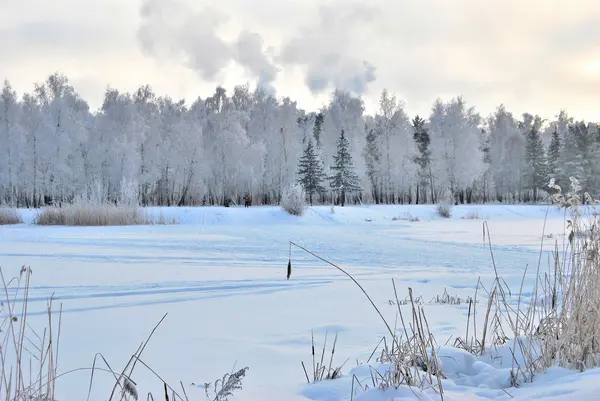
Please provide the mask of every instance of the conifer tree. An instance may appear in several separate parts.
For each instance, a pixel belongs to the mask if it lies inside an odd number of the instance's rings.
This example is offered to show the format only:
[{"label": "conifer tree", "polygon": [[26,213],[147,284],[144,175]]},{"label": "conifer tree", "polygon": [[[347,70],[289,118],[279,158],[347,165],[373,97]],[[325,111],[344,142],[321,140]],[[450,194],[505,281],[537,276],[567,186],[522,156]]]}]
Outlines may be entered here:
[{"label": "conifer tree", "polygon": [[312,139],[309,139],[303,155],[299,160],[298,176],[299,175],[298,181],[302,186],[305,192],[308,196],[311,207],[313,203],[313,195],[325,192],[325,188],[323,187],[322,183],[326,178],[321,162],[315,150]]},{"label": "conifer tree", "polygon": [[526,151],[525,158],[527,167],[524,174],[524,180],[525,184],[528,188],[533,189],[535,201],[537,198],[537,193],[538,189],[546,188],[547,168],[544,148],[539,130],[542,121],[535,121],[526,133]]},{"label": "conifer tree", "polygon": [[564,145],[559,158],[560,174],[563,178],[563,183],[568,182],[568,177],[574,177],[578,179],[581,184],[583,190],[595,195],[599,194],[598,185],[600,170],[598,160],[600,157],[600,145],[592,128],[582,121],[569,124],[568,130],[565,134]]},{"label": "conifer tree", "polygon": [[558,178],[559,170],[559,164],[558,166],[561,150],[561,143],[560,136],[556,128],[553,133],[551,141],[548,148],[547,156],[548,170],[548,174],[547,181],[549,182],[550,178],[555,178],[560,185]]},{"label": "conifer tree", "polygon": [[329,177],[330,185],[334,190],[338,190],[340,195],[339,202],[341,206],[344,206],[346,193],[354,191],[360,191],[359,179],[358,175],[354,172],[354,164],[353,159],[349,151],[350,146],[349,142],[345,136],[344,130],[342,128],[340,137],[337,144],[337,154],[333,156],[334,164],[329,168],[334,171],[333,175]]}]

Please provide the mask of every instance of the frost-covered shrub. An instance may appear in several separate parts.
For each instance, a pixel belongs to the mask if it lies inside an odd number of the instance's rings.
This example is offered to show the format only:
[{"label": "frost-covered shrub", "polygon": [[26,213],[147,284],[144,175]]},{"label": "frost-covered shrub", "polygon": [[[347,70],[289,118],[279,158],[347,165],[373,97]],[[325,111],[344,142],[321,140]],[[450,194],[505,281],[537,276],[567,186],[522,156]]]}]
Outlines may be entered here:
[{"label": "frost-covered shrub", "polygon": [[454,201],[453,196],[450,190],[447,189],[441,194],[440,201],[437,206],[437,211],[440,216],[446,218],[450,218],[452,213],[452,209]]},{"label": "frost-covered shrub", "polygon": [[451,216],[451,212],[452,208],[451,204],[447,203],[442,203],[438,204],[436,209],[438,214],[442,217],[446,218],[450,218]]},{"label": "frost-covered shrub", "polygon": [[5,207],[0,207],[0,225],[7,225],[18,224],[23,223],[22,217],[16,209]]},{"label": "frost-covered shrub", "polygon": [[298,184],[293,184],[284,190],[281,201],[281,207],[287,212],[292,215],[299,216],[303,215],[306,207],[305,198],[305,193],[302,187]]}]

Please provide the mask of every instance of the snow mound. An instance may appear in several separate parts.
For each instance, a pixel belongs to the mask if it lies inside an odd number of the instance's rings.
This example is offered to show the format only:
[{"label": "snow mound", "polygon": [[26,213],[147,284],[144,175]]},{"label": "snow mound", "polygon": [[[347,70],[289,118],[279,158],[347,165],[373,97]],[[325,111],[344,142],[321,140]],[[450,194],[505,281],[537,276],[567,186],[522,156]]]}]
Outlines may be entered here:
[{"label": "snow mound", "polygon": [[[493,350],[482,356],[475,356],[463,350],[451,347],[441,347],[436,352],[446,378],[442,379],[444,400],[450,401],[493,400],[515,400],[519,401],[532,400],[557,401],[570,400],[575,398],[579,401],[592,401],[598,399],[598,380],[600,380],[600,368],[587,371],[582,373],[558,367],[548,369],[545,373],[535,377],[533,382],[521,384],[518,388],[510,387],[509,378],[511,363],[510,359],[512,342],[504,346]],[[300,392],[306,398],[316,401],[346,401],[351,399],[358,401],[440,401],[439,393],[430,388],[422,389],[415,387],[401,386],[397,388],[381,389],[373,386],[372,371],[378,370],[381,374],[388,369],[388,365],[368,365],[364,364],[351,369],[342,378],[305,385]]]}]

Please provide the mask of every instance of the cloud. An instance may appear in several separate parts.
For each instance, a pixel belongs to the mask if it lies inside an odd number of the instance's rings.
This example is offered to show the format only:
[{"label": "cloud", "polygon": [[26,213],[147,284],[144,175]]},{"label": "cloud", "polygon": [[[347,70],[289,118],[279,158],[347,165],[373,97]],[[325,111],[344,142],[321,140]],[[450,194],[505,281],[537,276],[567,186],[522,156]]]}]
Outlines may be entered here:
[{"label": "cloud", "polygon": [[206,8],[199,11],[194,10],[187,3],[177,0],[145,0],[142,5],[141,12],[142,23],[138,31],[138,37],[144,52],[157,58],[177,58],[193,69],[205,80],[214,80],[217,75],[226,65],[232,56],[231,47],[216,35],[216,31],[225,18],[214,9]]},{"label": "cloud", "polygon": [[159,59],[164,58],[173,58],[181,61],[198,73],[201,78],[208,81],[215,81],[232,60],[240,65],[263,86],[275,90],[271,86],[277,75],[277,69],[263,51],[263,38],[257,33],[242,31],[234,43],[227,42],[218,35],[218,31],[227,20],[224,14],[216,8],[208,7],[196,10],[187,2],[180,0],[144,0],[140,13],[142,23],[138,31],[138,38],[145,53]]},{"label": "cloud", "polygon": [[117,32],[103,32],[98,28],[99,23],[94,24],[89,21],[82,21],[76,20],[70,21],[50,20],[38,19],[40,20],[27,21],[11,26],[7,24],[5,29],[0,23],[0,54],[10,54],[10,57],[2,57],[2,63],[19,63],[26,59],[38,59],[50,56],[66,56],[75,53],[81,58],[100,53],[104,54],[113,53],[116,49],[113,42],[119,37]]},{"label": "cloud", "polygon": [[[243,27],[234,41],[228,42],[221,38],[217,32],[228,22],[224,15],[228,12],[222,8],[207,7],[197,10],[184,0],[144,0],[140,13],[143,22],[138,31],[138,37],[144,53],[159,59],[176,59],[196,71],[203,80],[214,81],[232,60],[243,67],[247,74],[256,79],[259,85],[273,93],[279,69],[264,50],[265,45],[262,35]],[[318,18],[312,22],[302,24],[296,29],[292,28],[295,35],[286,39],[280,48],[273,50],[277,62],[284,67],[299,67],[304,75],[305,83],[312,93],[318,94],[335,88],[344,89],[356,94],[365,94],[370,83],[376,80],[376,66],[368,60],[351,54],[360,33],[356,24],[369,24],[374,22],[378,11],[361,3],[350,3],[340,15],[339,7],[333,4],[317,7]]]},{"label": "cloud", "polygon": [[491,7],[485,2],[474,0],[422,0],[418,2],[379,0],[304,0],[300,1],[234,0],[220,2],[209,0],[58,0],[0,1],[0,79],[8,78],[20,94],[55,71],[63,72],[80,86],[91,103],[100,104],[106,84],[126,91],[148,82],[159,92],[191,100],[214,89],[216,83],[230,87],[249,79],[290,96],[302,107],[313,110],[327,102],[328,94],[337,87],[363,96],[369,113],[375,111],[380,93],[385,87],[406,102],[408,114],[427,115],[435,98],[461,95],[484,115],[503,103],[516,114],[526,111],[551,116],[563,107],[581,118],[599,119],[600,68],[592,68],[600,56],[600,11],[596,0],[578,0],[576,7],[563,0],[504,0]]},{"label": "cloud", "polygon": [[270,93],[274,93],[275,89],[272,85],[276,78],[279,70],[267,57],[263,51],[263,40],[260,34],[247,31],[242,31],[239,36],[233,47],[235,60],[241,65],[245,67],[252,76],[258,77],[258,84]]},{"label": "cloud", "polygon": [[328,53],[319,57],[315,57],[307,67],[305,82],[309,89],[315,94],[322,93],[333,88],[346,90],[359,95],[364,94],[367,90],[368,84],[376,80],[375,71],[375,67],[367,61],[360,61],[354,58],[344,58],[338,53]]},{"label": "cloud", "polygon": [[359,48],[366,38],[359,37],[365,33],[363,29],[376,21],[379,10],[362,3],[355,3],[349,2],[343,8],[332,5],[322,6],[319,10],[318,17],[315,22],[307,24],[298,30],[297,34],[284,44],[278,59],[281,63],[290,67],[300,66],[305,72],[305,83],[315,95],[334,88],[346,90],[358,95],[366,93],[370,83],[376,81],[376,68],[372,62],[357,56]]}]

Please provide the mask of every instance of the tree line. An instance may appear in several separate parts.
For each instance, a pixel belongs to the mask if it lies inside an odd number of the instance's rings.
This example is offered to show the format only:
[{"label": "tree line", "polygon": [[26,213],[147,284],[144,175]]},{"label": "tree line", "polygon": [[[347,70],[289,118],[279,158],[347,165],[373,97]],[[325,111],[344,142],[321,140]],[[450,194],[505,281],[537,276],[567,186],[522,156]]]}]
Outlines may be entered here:
[{"label": "tree line", "polygon": [[597,124],[572,119],[564,109],[550,119],[527,113],[516,117],[501,104],[490,116],[482,117],[459,96],[448,101],[435,100],[428,116],[408,116],[401,101],[384,89],[375,115],[366,115],[363,100],[344,91],[334,90],[327,105],[316,111],[304,111],[288,96],[278,100],[259,87],[252,91],[248,85],[237,85],[230,94],[220,86],[210,97],[196,99],[192,104],[155,94],[150,86],[144,84],[131,94],[108,87],[101,108],[94,112],[63,75],[55,73],[20,97],[6,80],[0,95],[0,203],[23,207],[35,207],[81,200],[91,202],[120,202],[134,192],[142,205],[220,205],[239,202],[248,195],[254,204],[278,204],[285,189],[298,182],[303,186],[310,203],[437,203],[442,195],[449,192],[457,203],[509,202],[533,202],[545,199],[550,178],[567,185],[571,176],[578,178],[584,190],[596,196],[600,191],[600,135]]}]

